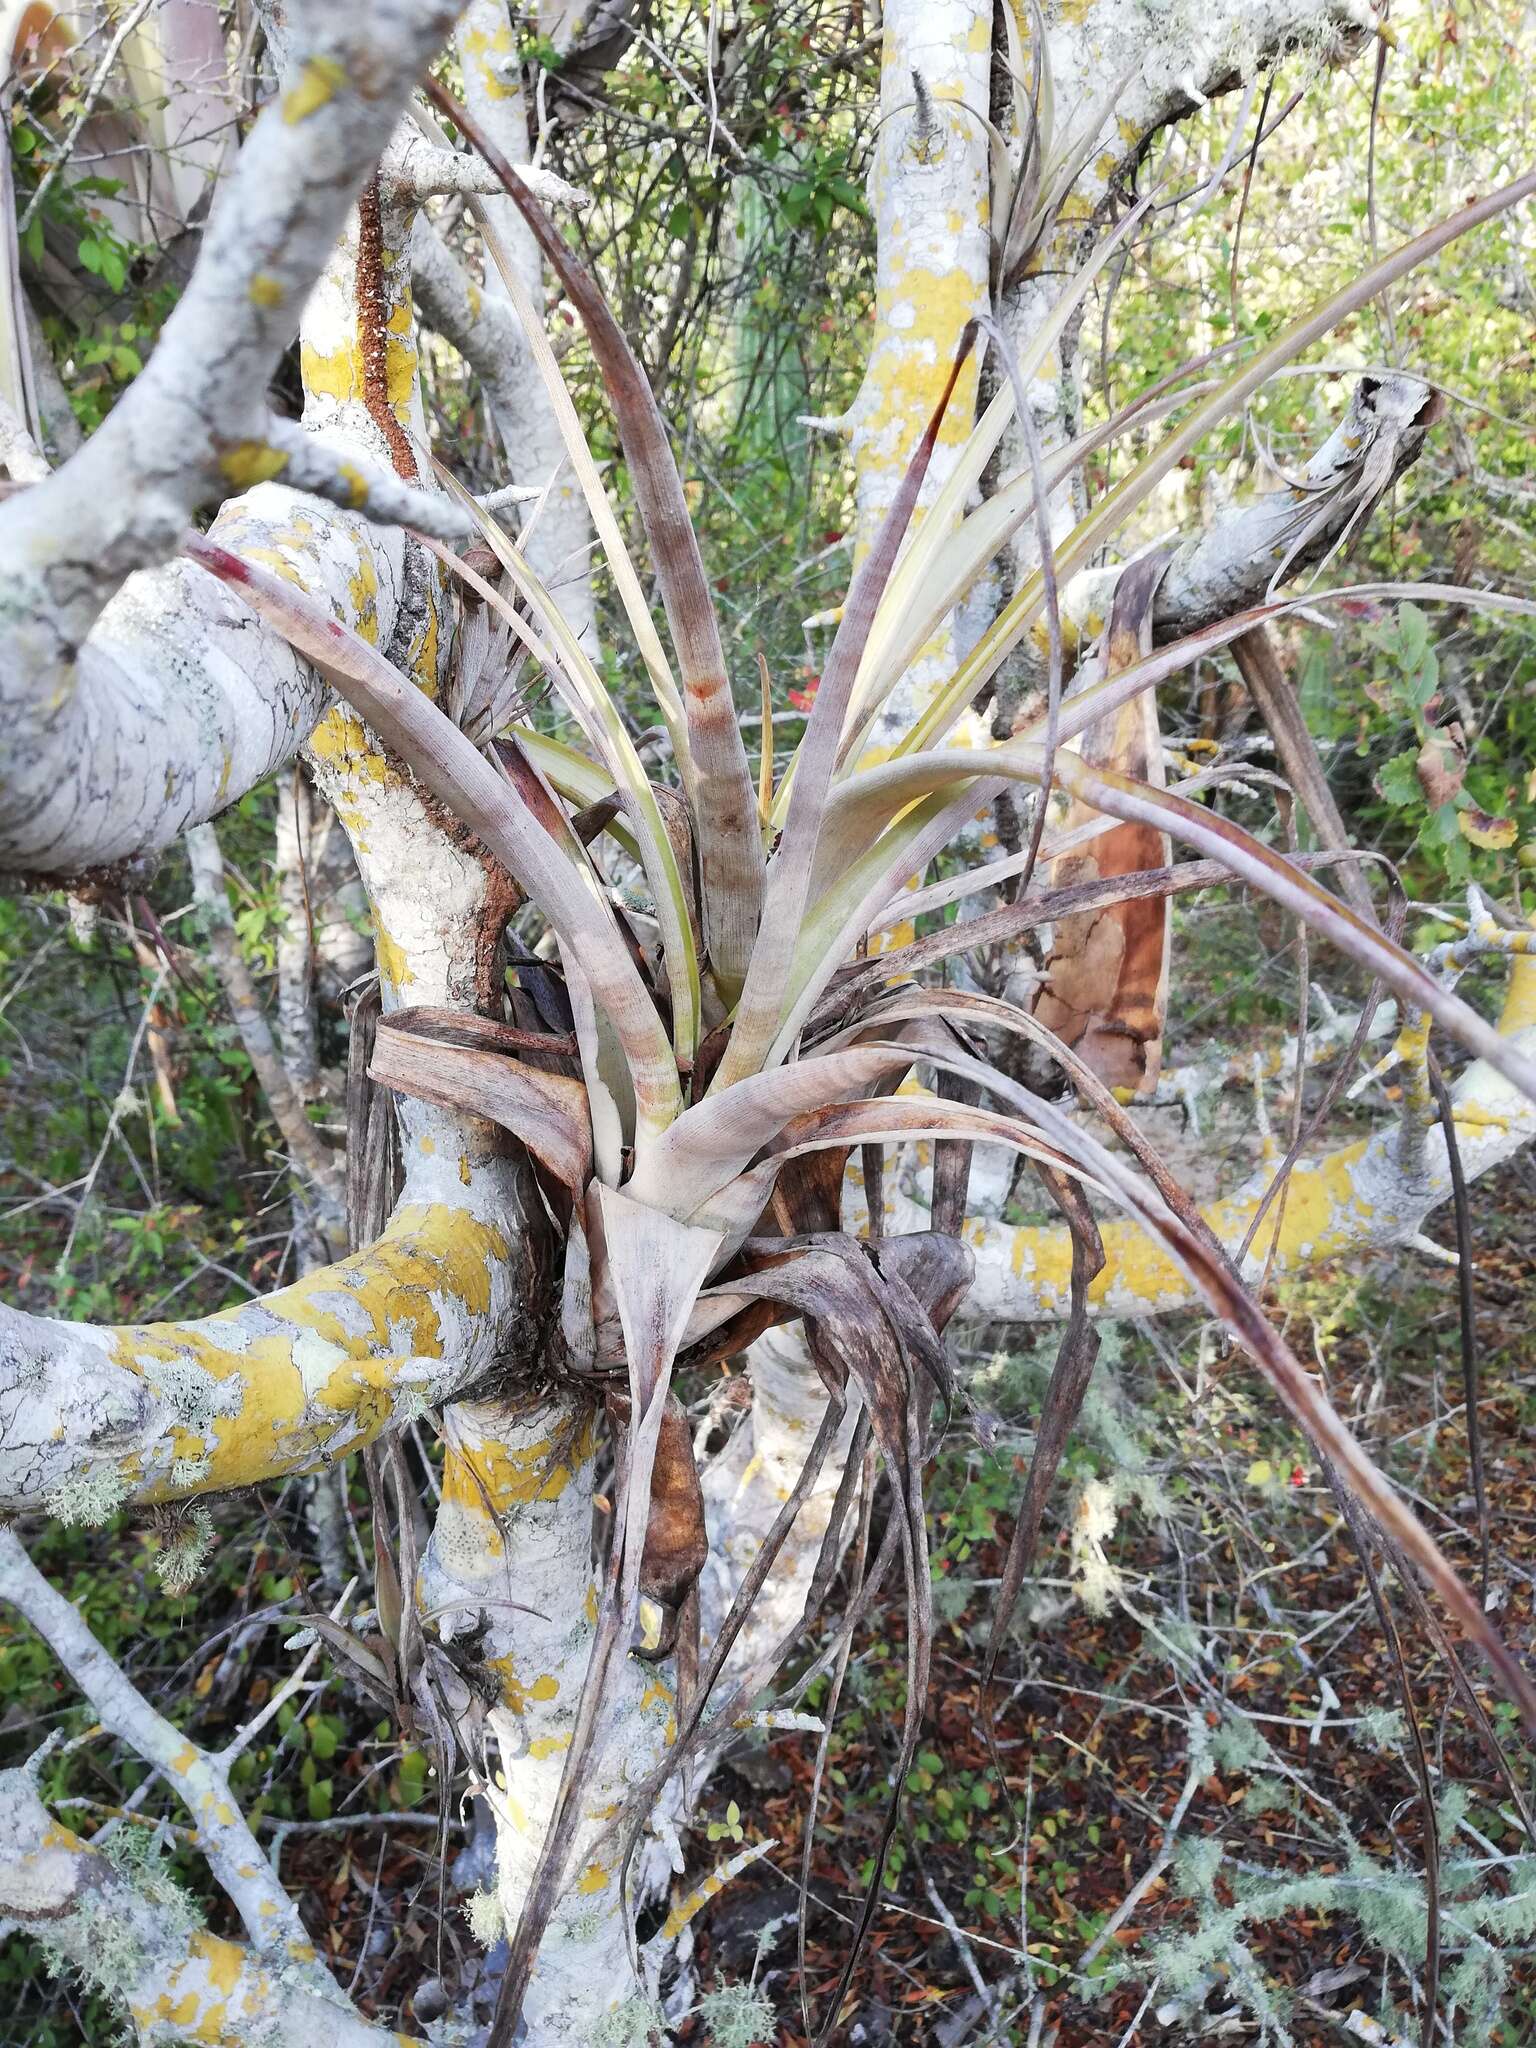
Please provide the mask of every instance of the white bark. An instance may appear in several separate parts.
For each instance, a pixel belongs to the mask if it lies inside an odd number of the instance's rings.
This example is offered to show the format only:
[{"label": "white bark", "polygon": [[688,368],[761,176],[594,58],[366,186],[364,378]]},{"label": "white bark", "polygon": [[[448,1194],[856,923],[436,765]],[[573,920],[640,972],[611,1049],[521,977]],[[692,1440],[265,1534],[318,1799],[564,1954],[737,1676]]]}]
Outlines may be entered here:
[{"label": "white bark", "polygon": [[[810,1357],[802,1325],[796,1322],[769,1331],[753,1343],[745,1361],[752,1392],[751,1408],[720,1453],[705,1468],[702,1476],[711,1554],[699,1584],[704,1639],[714,1640],[740,1585],[800,1476],[826,1411],[827,1395]],[[818,1480],[806,1498],[792,1530],[733,1649],[722,1684],[751,1665],[785,1635],[802,1612],[861,1406],[853,1395]]]},{"label": "white bark", "polygon": [[[992,7],[981,0],[890,0],[884,9],[879,144],[870,184],[877,239],[875,328],[865,377],[849,418],[855,467],[858,548],[867,550],[893,498],[954,361],[962,330],[989,306],[989,145],[984,119],[990,87]],[[888,746],[903,733],[931,691],[952,673],[961,652],[952,617],[943,623],[882,708],[869,737],[873,750]],[[972,424],[976,387],[975,357],[961,374],[918,505],[927,506],[941,487]]]},{"label": "white bark", "polygon": [[[266,414],[265,384],[334,245],[349,203],[415,77],[452,18],[439,0],[383,0],[363,18],[332,0],[308,8],[287,91],[256,123],[207,233],[200,262],[149,363],[98,433],[49,480],[0,504],[0,732],[4,732],[0,865],[19,872],[68,874],[159,849],[287,760],[324,703],[324,691],[287,647],[257,627],[240,599],[185,563],[165,567],[192,512],[231,489],[282,473],[366,509],[376,494],[397,519],[407,499],[394,475],[301,438]],[[348,584],[363,578],[374,610],[394,615],[401,537],[371,538],[359,519],[322,514],[265,484],[220,526],[220,538],[237,549],[272,550],[284,568],[351,616],[362,608]],[[356,305],[338,306],[322,289],[310,323],[340,325],[322,359],[355,342]],[[355,431],[344,401],[329,410]],[[361,398],[361,373],[345,396]]]},{"label": "white bark", "polygon": [[509,1261],[520,1216],[515,1177],[492,1157],[461,1145],[428,1154],[419,1139],[409,1156],[405,1189],[387,1232],[373,1247],[273,1294],[189,1323],[112,1327],[65,1323],[0,1306],[0,1506],[16,1511],[45,1507],[69,1520],[100,1521],[122,1503],[178,1498],[312,1468],[362,1445],[393,1421],[445,1400],[489,1370],[501,1350],[518,1297]]}]

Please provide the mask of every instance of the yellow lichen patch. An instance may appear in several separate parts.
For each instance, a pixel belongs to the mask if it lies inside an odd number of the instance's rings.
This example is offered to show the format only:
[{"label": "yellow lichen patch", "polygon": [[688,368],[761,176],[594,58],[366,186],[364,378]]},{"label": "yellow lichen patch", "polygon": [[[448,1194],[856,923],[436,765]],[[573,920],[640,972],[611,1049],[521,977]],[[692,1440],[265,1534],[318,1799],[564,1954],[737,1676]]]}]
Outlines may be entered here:
[{"label": "yellow lichen patch", "polygon": [[450,1448],[444,1468],[444,1493],[467,1505],[478,1505],[483,1514],[487,1505],[498,1515],[516,1506],[559,1500],[575,1473],[595,1455],[598,1437],[597,1411],[593,1409],[577,1432],[545,1439],[524,1448],[512,1449],[492,1437],[475,1444],[460,1443]]},{"label": "yellow lichen patch", "polygon": [[348,580],[348,595],[353,605],[353,628],[363,638],[376,645],[378,634],[377,600],[378,596],[378,577],[372,554],[366,540],[361,540],[359,568]]},{"label": "yellow lichen patch", "polygon": [[663,1927],[662,1938],[663,1942],[675,1940],[693,1917],[715,1896],[720,1892],[729,1880],[730,1871],[728,1866],[711,1874],[697,1888],[674,1907]]},{"label": "yellow lichen patch", "polygon": [[655,1706],[660,1705],[670,1708],[673,1700],[673,1693],[661,1680],[653,1678],[644,1690],[639,1705],[639,1711],[644,1712]]},{"label": "yellow lichen patch", "polygon": [[130,2004],[130,2012],[140,2032],[147,2032],[152,2025],[163,2023],[181,2031],[189,2030],[196,2021],[201,2001],[195,1992],[188,1992],[174,2002],[169,1992],[160,1994],[152,2004]]},{"label": "yellow lichen patch", "polygon": [[441,650],[440,628],[437,603],[428,600],[423,629],[411,648],[408,658],[408,668],[424,694],[435,702],[438,693]]},{"label": "yellow lichen patch", "polygon": [[[552,1674],[541,1674],[526,1684],[518,1674],[513,1656],[508,1654],[487,1661],[487,1669],[495,1674],[500,1686],[502,1702],[515,1717],[524,1717],[530,1705],[550,1702],[559,1695],[559,1682]],[[444,1486],[445,1498],[447,1494],[447,1473],[453,1459],[451,1452],[445,1468]]]},{"label": "yellow lichen patch", "polygon": [[[916,264],[896,267],[876,299],[877,341],[870,357],[868,388],[870,401],[860,421],[861,466],[901,472],[948,378],[960,332],[977,309],[975,284],[959,266],[942,271]],[[958,444],[966,438],[974,412],[977,373],[974,356],[961,373],[941,431],[940,442]]]},{"label": "yellow lichen patch", "polygon": [[189,1946],[192,1955],[202,1957],[207,1966],[209,1980],[215,1989],[226,1997],[236,1988],[244,1962],[243,1952],[235,1944],[199,1931],[191,1936]]},{"label": "yellow lichen patch", "polygon": [[1505,1000],[1498,1027],[1502,1034],[1509,1035],[1516,1031],[1536,1025],[1536,958],[1523,953],[1513,957]]},{"label": "yellow lichen patch", "polygon": [[[414,1204],[400,1211],[375,1245],[266,1298],[257,1308],[235,1308],[193,1323],[124,1326],[111,1333],[111,1357],[122,1369],[155,1382],[157,1364],[171,1366],[179,1383],[204,1375],[209,1388],[206,1465],[198,1490],[244,1485],[316,1464],[337,1439],[350,1449],[374,1437],[391,1412],[401,1357],[442,1357],[443,1336],[434,1294],[452,1301],[467,1315],[483,1315],[490,1305],[492,1272],[508,1255],[507,1241],[495,1227],[453,1208]],[[178,1490],[162,1477],[137,1490],[142,1499],[172,1498]],[[225,1382],[234,1383],[233,1397],[219,1391]]]},{"label": "yellow lichen patch", "polygon": [[[1253,1254],[1262,1259],[1274,1248],[1276,1268],[1281,1272],[1343,1253],[1359,1240],[1361,1223],[1373,1213],[1356,1191],[1356,1174],[1369,1140],[1360,1140],[1296,1170],[1289,1182],[1286,1204],[1271,1209],[1255,1240]],[[1188,1299],[1194,1290],[1177,1262],[1138,1222],[1119,1218],[1102,1226],[1106,1266],[1089,1290],[1095,1305],[1135,1303],[1152,1309]],[[1055,1226],[1025,1226],[1008,1232],[1010,1269],[1046,1310],[1060,1308],[1070,1299],[1071,1242],[1067,1231]],[[1234,1252],[1246,1235],[1257,1205],[1255,1195],[1246,1192],[1209,1205],[1203,1214],[1223,1244]],[[967,1226],[967,1235],[979,1245],[996,1242],[996,1225]]]},{"label": "yellow lichen patch", "polygon": [[312,56],[303,63],[297,83],[283,96],[282,109],[284,122],[289,125],[297,125],[323,107],[346,82],[345,68],[337,59],[323,56]]},{"label": "yellow lichen patch", "polygon": [[329,768],[340,770],[355,781],[383,785],[389,774],[387,758],[359,717],[348,705],[337,704],[314,728],[309,741],[309,750],[313,759]]},{"label": "yellow lichen patch", "polygon": [[236,489],[244,490],[280,475],[287,466],[288,458],[286,454],[259,440],[247,440],[236,444],[219,457],[218,466],[222,475]]},{"label": "yellow lichen patch", "polygon": [[570,1736],[567,1732],[534,1737],[529,1745],[528,1753],[533,1760],[542,1761],[561,1753],[569,1747]]},{"label": "yellow lichen patch", "polygon": [[248,289],[248,295],[252,302],[265,309],[276,309],[284,303],[285,289],[280,280],[264,272],[258,272],[252,279]]},{"label": "yellow lichen patch", "polygon": [[278,576],[301,589],[307,589],[307,580],[292,559],[274,547],[242,547],[241,552],[244,558],[269,568]]},{"label": "yellow lichen patch", "polygon": [[376,960],[382,980],[391,988],[399,990],[415,979],[404,948],[375,920],[374,940]]},{"label": "yellow lichen patch", "polygon": [[577,1891],[584,1895],[591,1895],[605,1890],[610,1882],[611,1873],[599,1863],[594,1863],[587,1866],[577,1885]]},{"label": "yellow lichen patch", "polygon": [[508,58],[512,53],[511,29],[508,25],[489,32],[477,29],[467,30],[460,39],[461,60],[474,63],[477,77],[488,98],[499,99],[511,97],[518,89],[518,71],[511,65],[504,71],[496,62],[497,57]]}]

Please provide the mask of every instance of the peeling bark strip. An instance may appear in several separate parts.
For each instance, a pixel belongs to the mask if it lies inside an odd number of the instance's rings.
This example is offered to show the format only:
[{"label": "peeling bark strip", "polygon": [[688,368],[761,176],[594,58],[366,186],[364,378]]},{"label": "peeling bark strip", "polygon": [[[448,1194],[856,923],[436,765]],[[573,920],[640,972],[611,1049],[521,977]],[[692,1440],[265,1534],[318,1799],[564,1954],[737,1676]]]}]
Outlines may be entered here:
[{"label": "peeling bark strip", "polygon": [[[1169,968],[1170,897],[1124,900],[1059,922],[1034,1012],[1044,1026],[1078,1051],[1086,1063],[1109,1087],[1140,1095],[1154,1091],[1160,1071]],[[1165,780],[1155,692],[1148,690],[1085,730],[1080,743],[1081,759],[1162,787]],[[1171,859],[1170,840],[1154,826],[1121,823],[1096,838],[1084,853],[1065,856],[1052,865],[1052,881],[1056,888],[1166,867]],[[1151,609],[1166,561],[1161,555],[1133,564],[1117,582],[1105,657],[1106,675],[1117,675],[1151,651]],[[1071,804],[1062,830],[1069,831],[1099,815],[1091,807]]]},{"label": "peeling bark strip", "polygon": [[406,480],[419,481],[418,461],[392,402],[387,327],[388,312],[381,265],[383,242],[380,214],[379,180],[376,176],[364,186],[358,197],[357,296],[365,405],[385,439],[396,473]]}]

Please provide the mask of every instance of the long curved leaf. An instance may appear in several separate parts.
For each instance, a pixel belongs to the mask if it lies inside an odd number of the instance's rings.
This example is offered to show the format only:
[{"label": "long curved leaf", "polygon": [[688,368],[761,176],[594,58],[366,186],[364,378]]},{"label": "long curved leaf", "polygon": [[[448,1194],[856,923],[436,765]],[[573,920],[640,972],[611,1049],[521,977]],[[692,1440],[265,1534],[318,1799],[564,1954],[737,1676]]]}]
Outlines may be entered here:
[{"label": "long curved leaf", "polygon": [[430,76],[423,85],[440,110],[457,125],[501,181],[580,315],[610,396],[659,581],[681,675],[688,734],[689,787],[699,844],[705,924],[712,966],[725,1000],[734,1001],[745,980],[761,913],[764,875],[754,786],[732,698],[713,599],[666,432],[650,385],[596,284],[570,251],[524,183],[473,117]]},{"label": "long curved leaf", "polygon": [[238,590],[249,604],[306,657],[410,766],[423,783],[479,836],[541,910],[566,949],[570,949],[598,988],[629,1067],[637,1108],[637,1143],[660,1133],[682,1108],[677,1070],[662,1023],[612,915],[591,877],[567,859],[559,843],[514,795],[502,775],[425,695],[405,680],[384,657],[306,594],[274,574],[197,535],[188,535],[183,546],[191,558]]},{"label": "long curved leaf", "polygon": [[967,326],[944,388],[916,447],[872,548],[855,574],[796,760],[783,834],[768,872],[762,919],[729,1044],[711,1087],[721,1089],[759,1070],[776,1033],[784,981],[796,948],[822,835],[826,806],[860,659],[930,463],[957,380],[974,344],[974,329]]},{"label": "long curved leaf", "polygon": [[451,477],[444,476],[445,485],[480,527],[485,539],[543,623],[554,647],[542,641],[504,596],[446,548],[427,544],[499,614],[541,663],[608,768],[617,787],[628,794],[642,863],[654,897],[673,1008],[673,1043],[680,1060],[690,1064],[697,1051],[701,1025],[701,990],[686,887],[654,793],[620,711],[552,596],[501,528]]},{"label": "long curved leaf", "polygon": [[[1245,402],[1270,376],[1397,280],[1462,235],[1492,220],[1536,193],[1536,171],[1531,171],[1399,246],[1313,310],[1299,318],[1231,376],[1103,498],[1057,549],[1056,570],[1061,581],[1083,565],[1146,499],[1153,489],[1228,413]],[[902,741],[901,751],[919,752],[935,745],[1030,627],[1043,603],[1043,583],[1037,571],[1018,590]]]},{"label": "long curved leaf", "polygon": [[516,1136],[565,1188],[573,1200],[579,1200],[591,1175],[593,1152],[586,1086],[571,1076],[543,1071],[501,1051],[444,1042],[408,1029],[409,1013],[403,1013],[408,1028],[398,1028],[395,1017],[381,1018],[368,1075],[375,1082],[411,1096],[493,1121]]}]

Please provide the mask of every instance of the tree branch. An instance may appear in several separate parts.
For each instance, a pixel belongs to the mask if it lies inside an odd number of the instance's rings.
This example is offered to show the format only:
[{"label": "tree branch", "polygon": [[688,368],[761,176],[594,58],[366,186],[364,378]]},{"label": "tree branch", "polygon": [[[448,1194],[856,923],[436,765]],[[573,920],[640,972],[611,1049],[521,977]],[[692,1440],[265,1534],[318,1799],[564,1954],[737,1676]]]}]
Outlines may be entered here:
[{"label": "tree branch", "polygon": [[198,1928],[189,1904],[167,1889],[159,1898],[148,1894],[48,1813],[27,1768],[0,1772],[0,1914],[11,1918],[71,1964],[85,1980],[125,2007],[141,2042],[192,2039],[215,2048],[248,2048],[267,2040],[281,2041],[285,2048],[386,2048],[391,2042],[421,2048],[415,2038],[374,2028],[336,1994],[322,1995],[268,1966],[249,1951]]},{"label": "tree branch", "polygon": [[[1153,603],[1153,640],[1163,644],[1263,602],[1271,586],[1315,565],[1362,528],[1378,501],[1420,455],[1430,426],[1441,416],[1443,402],[1421,379],[1395,372],[1360,376],[1338,424],[1296,477],[1274,490],[1251,495],[1222,510],[1175,545]],[[1081,571],[1061,591],[1062,626],[1070,654],[1078,652],[1108,616],[1123,565]],[[1047,656],[1043,623],[1018,652],[1033,680],[1044,676]]]},{"label": "tree branch", "polygon": [[[71,1602],[49,1585],[11,1527],[0,1528],[0,1594],[37,1629],[93,1708],[105,1729],[158,1769],[194,1819],[197,1843],[214,1877],[231,1900],[252,1942],[259,1948],[286,1949],[296,1962],[295,1949],[313,1954],[304,1924],[239,1810],[221,1760],[202,1751],[151,1706],[91,1632]],[[330,1983],[318,1966],[313,1974],[323,1983]]]},{"label": "tree branch", "polygon": [[188,1323],[96,1327],[37,1317],[0,1305],[0,1506],[15,1511],[45,1507],[68,1521],[100,1522],[123,1503],[145,1504],[247,1485],[327,1463],[471,1385],[492,1367],[521,1304],[508,1235],[521,1209],[514,1167],[504,1158],[461,1150],[426,1153],[412,1149],[406,1188],[385,1232],[371,1247],[274,1293]]},{"label": "tree branch", "polygon": [[[288,68],[286,93],[261,116],[224,187],[192,279],[147,366],[94,437],[50,479],[0,504],[0,712],[10,745],[0,815],[0,867],[29,876],[73,875],[156,852],[288,760],[327,702],[327,690],[293,652],[202,570],[169,561],[193,512],[231,490],[257,485],[219,520],[219,540],[293,576],[361,631],[392,632],[403,578],[403,535],[371,532],[355,511],[329,514],[261,479],[277,477],[394,521],[406,516],[440,528],[446,507],[357,456],[390,454],[365,390],[363,312],[379,315],[388,397],[408,414],[416,396],[407,267],[400,264],[367,301],[359,292],[356,234],[337,245],[351,198],[387,139],[396,113],[453,18],[448,0],[382,0],[363,15],[335,0],[318,0],[302,16],[309,39]],[[343,436],[336,447],[268,416],[266,383],[304,308],[306,427]]]},{"label": "tree branch", "polygon": [[195,827],[187,836],[195,898],[202,912],[217,975],[228,1000],[237,1030],[277,1126],[321,1213],[321,1225],[335,1255],[346,1251],[347,1231],[344,1176],[335,1158],[312,1122],[280,1056],[238,940],[225,889],[224,858],[212,823]]},{"label": "tree branch", "polygon": [[[1285,1202],[1271,1204],[1242,1263],[1245,1280],[1284,1276],[1332,1259],[1414,1242],[1427,1216],[1453,1194],[1444,1134],[1437,1123],[1415,1130],[1409,1147],[1396,1120],[1293,1170]],[[1052,1226],[1011,1226],[991,1220],[967,1225],[966,1237],[976,1253],[976,1277],[964,1311],[969,1318],[997,1322],[1047,1320],[1069,1312],[1071,1243],[1068,1231]],[[1464,1070],[1451,1093],[1461,1160],[1468,1183],[1509,1159],[1536,1138],[1536,1106],[1482,1060]],[[1140,1317],[1186,1307],[1198,1300],[1181,1270],[1129,1220],[1104,1223],[1105,1269],[1090,1291],[1096,1314]],[[1536,957],[1516,951],[1499,1029],[1527,1053],[1536,1050]],[[1262,1167],[1246,1184],[1203,1210],[1212,1231],[1234,1254],[1243,1243],[1272,1178]],[[886,1229],[898,1232],[923,1228],[926,1210],[909,1185],[893,1188],[888,1184]]]}]

